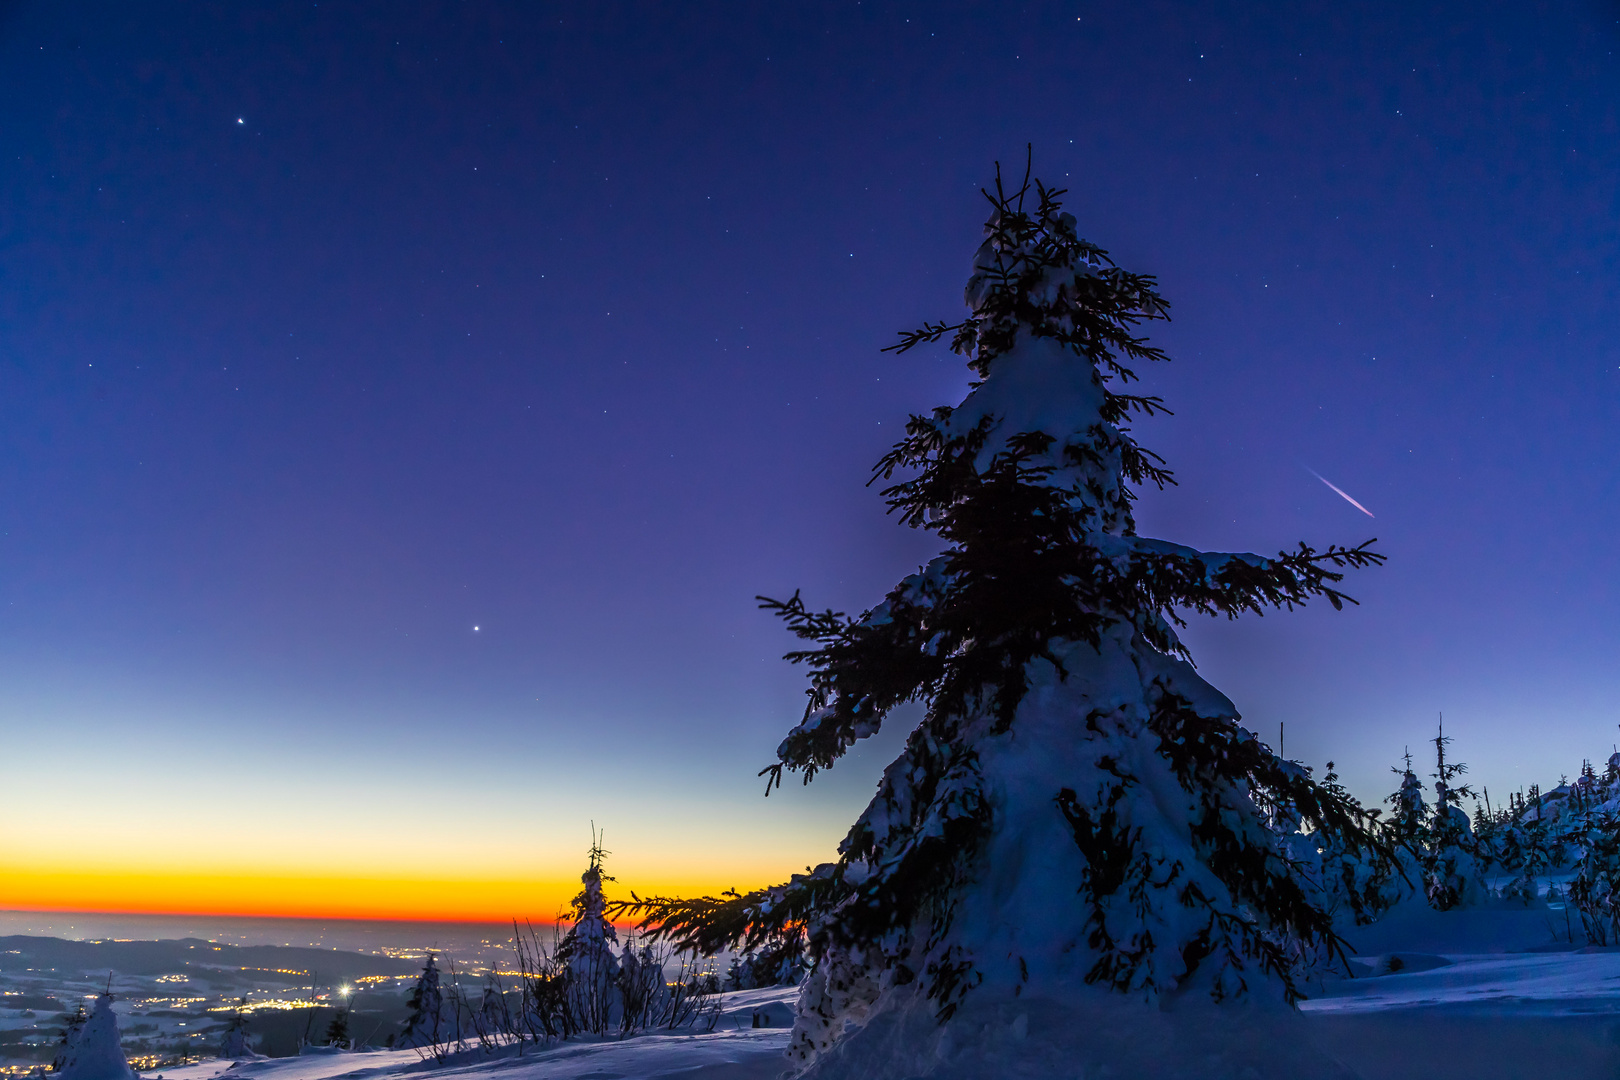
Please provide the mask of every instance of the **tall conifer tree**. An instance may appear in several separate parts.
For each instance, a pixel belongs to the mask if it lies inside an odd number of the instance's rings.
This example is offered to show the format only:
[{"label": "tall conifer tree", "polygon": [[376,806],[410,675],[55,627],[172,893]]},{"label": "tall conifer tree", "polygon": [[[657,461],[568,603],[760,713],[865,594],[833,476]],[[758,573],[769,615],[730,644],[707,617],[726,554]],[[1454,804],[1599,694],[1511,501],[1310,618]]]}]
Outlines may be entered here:
[{"label": "tall conifer tree", "polygon": [[809,706],[766,770],[768,789],[795,771],[808,783],[909,701],[926,711],[832,862],[775,889],[692,900],[637,901],[647,925],[687,946],[749,948],[797,921],[808,926],[815,968],[803,987],[791,1053],[807,1065],[887,1010],[929,1008],[941,1024],[975,994],[987,1001],[1092,999],[1111,990],[1139,998],[1201,991],[1223,1001],[1270,984],[1291,1001],[1301,957],[1340,950],[1319,891],[1268,824],[1281,809],[1339,851],[1378,853],[1368,814],[1241,728],[1235,706],[1196,673],[1177,634],[1184,613],[1231,617],[1323,599],[1342,607],[1341,570],[1382,561],[1368,546],[1289,550],[1272,557],[1208,552],[1136,535],[1132,490],[1174,482],[1161,459],[1135,442],[1127,420],[1166,411],[1159,398],[1127,392],[1136,364],[1167,359],[1139,330],[1167,313],[1153,278],[1119,269],[1102,249],[1080,238],[1056,191],[1029,181],[1007,191],[998,172],[988,224],[966,291],[967,317],[903,334],[895,352],[946,339],[976,377],[964,402],[910,418],[905,437],[875,467],[889,505],[906,525],[936,533],[945,550],[860,617],[762,598],[810,646],[787,657],[810,670]]},{"label": "tall conifer tree", "polygon": [[1462,799],[1473,794],[1469,787],[1456,782],[1466,770],[1466,764],[1446,761],[1446,748],[1453,740],[1444,736],[1442,723],[1433,742],[1436,749],[1435,804],[1429,828],[1429,846],[1424,859],[1425,885],[1430,904],[1441,911],[1479,902],[1487,891],[1474,851],[1474,838],[1467,814],[1460,806]]},{"label": "tall conifer tree", "polygon": [[565,969],[568,1006],[574,1022],[582,1030],[600,1034],[619,1021],[622,1015],[617,984],[620,971],[619,960],[614,951],[618,936],[608,914],[609,905],[604,892],[604,882],[615,880],[602,869],[607,852],[593,826],[593,838],[587,870],[581,876],[582,887],[571,903],[572,924],[558,945],[556,960]]}]

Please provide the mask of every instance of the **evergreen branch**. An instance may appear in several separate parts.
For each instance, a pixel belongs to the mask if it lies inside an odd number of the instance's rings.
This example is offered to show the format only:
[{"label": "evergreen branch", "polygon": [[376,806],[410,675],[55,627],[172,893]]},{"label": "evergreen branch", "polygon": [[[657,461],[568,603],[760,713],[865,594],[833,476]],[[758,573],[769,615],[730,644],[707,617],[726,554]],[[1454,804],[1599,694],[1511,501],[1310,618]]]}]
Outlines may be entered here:
[{"label": "evergreen branch", "polygon": [[1158,414],[1173,415],[1173,411],[1164,405],[1163,399],[1157,395],[1147,396],[1109,392],[1105,396],[1109,407],[1121,417],[1132,410],[1150,417]]},{"label": "evergreen branch", "polygon": [[632,900],[608,902],[605,910],[609,917],[638,919],[637,931],[650,941],[667,941],[675,948],[709,956],[726,949],[746,951],[771,938],[804,926],[816,910],[826,910],[843,887],[834,873],[837,865],[829,863],[805,874],[794,874],[788,883],[742,894],[729,890],[717,897],[707,896],[686,899],[662,897],[641,898],[632,893]]},{"label": "evergreen branch", "polygon": [[[1160,490],[1177,484],[1172,471],[1164,467],[1164,459],[1155,452],[1143,448],[1131,441],[1126,441],[1121,448],[1121,467],[1125,477],[1133,483],[1140,486],[1145,482],[1152,482]],[[1128,496],[1134,500],[1135,494],[1127,489]]]},{"label": "evergreen branch", "polygon": [[[755,596],[759,609],[772,611],[784,620],[795,635],[801,638],[826,642],[837,640],[846,634],[851,624],[850,620],[842,613],[829,608],[822,612],[812,612],[806,609],[798,589],[786,602],[763,596]],[[809,653],[789,653],[786,658],[797,662]]]},{"label": "evergreen branch", "polygon": [[1164,611],[1176,606],[1211,615],[1222,614],[1231,618],[1243,613],[1263,614],[1266,608],[1292,609],[1305,604],[1313,595],[1324,598],[1337,609],[1358,602],[1333,586],[1345,575],[1332,567],[1357,568],[1381,564],[1386,557],[1369,549],[1374,539],[1352,548],[1332,546],[1320,552],[1301,542],[1297,551],[1280,553],[1275,559],[1205,553],[1144,552],[1136,576],[1141,596]]},{"label": "evergreen branch", "polygon": [[900,331],[901,342],[882,348],[880,352],[893,352],[898,355],[906,352],[920,344],[928,344],[938,341],[944,334],[960,330],[974,320],[964,320],[963,322],[949,325],[942,323],[925,323],[920,329],[909,331]]}]

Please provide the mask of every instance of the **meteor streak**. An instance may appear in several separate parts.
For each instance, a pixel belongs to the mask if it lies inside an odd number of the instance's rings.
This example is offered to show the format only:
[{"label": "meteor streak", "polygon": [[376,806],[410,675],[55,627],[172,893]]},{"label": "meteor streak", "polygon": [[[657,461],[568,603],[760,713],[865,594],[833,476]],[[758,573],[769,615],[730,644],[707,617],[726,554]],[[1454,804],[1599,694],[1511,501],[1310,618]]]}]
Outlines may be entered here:
[{"label": "meteor streak", "polygon": [[1333,491],[1363,513],[1370,517],[1376,517],[1360,503],[1344,491],[1310,468],[1306,467],[1309,472]]}]

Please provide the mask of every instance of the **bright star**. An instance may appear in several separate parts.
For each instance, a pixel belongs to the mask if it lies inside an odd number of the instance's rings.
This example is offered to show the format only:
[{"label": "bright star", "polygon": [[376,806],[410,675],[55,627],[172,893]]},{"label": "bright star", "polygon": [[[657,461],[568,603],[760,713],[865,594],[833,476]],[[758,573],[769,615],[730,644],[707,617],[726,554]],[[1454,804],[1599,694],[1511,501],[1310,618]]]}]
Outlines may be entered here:
[{"label": "bright star", "polygon": [[237,123],[240,125],[244,124],[244,120],[242,118],[238,118]]}]

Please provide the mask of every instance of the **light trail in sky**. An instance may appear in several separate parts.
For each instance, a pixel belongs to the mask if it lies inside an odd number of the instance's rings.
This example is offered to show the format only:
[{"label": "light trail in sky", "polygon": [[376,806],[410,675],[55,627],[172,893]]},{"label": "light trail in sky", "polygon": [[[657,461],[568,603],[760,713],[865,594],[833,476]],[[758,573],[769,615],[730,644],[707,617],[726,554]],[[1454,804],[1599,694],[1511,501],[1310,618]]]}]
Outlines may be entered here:
[{"label": "light trail in sky", "polygon": [[1315,471],[1307,466],[1307,471],[1356,508],[1370,517],[1376,517],[1354,498]]}]

